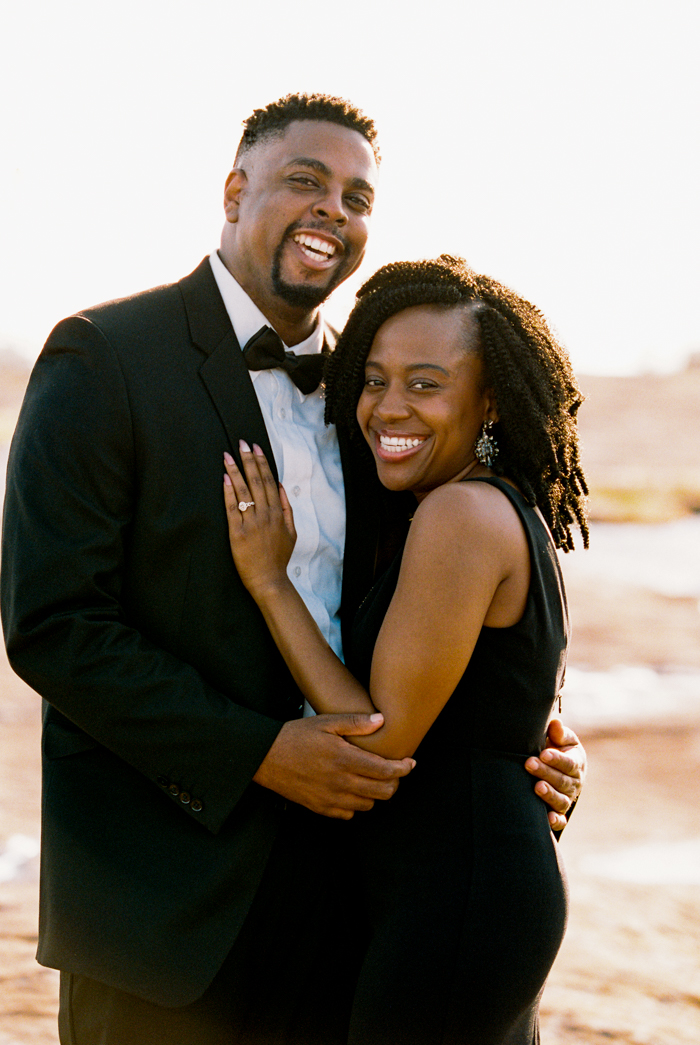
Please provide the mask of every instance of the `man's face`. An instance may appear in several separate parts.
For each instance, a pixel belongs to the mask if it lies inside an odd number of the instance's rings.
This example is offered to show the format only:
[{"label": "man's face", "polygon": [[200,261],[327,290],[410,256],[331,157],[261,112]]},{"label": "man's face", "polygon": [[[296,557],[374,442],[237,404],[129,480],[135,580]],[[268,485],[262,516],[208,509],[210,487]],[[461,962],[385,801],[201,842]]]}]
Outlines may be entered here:
[{"label": "man's face", "polygon": [[313,310],[359,266],[365,251],[377,172],[372,148],[360,133],[332,123],[317,121],[295,121],[279,136],[260,143],[242,157],[241,166],[228,176],[225,197],[225,214],[235,234],[229,238],[227,262],[234,276],[265,314],[269,315],[280,302],[306,310]]}]

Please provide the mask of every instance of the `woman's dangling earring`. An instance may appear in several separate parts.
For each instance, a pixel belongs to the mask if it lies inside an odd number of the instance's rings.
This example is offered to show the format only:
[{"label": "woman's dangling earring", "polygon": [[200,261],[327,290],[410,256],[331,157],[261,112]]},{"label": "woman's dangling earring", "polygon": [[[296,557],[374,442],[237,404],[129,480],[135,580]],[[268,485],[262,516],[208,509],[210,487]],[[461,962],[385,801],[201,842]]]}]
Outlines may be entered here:
[{"label": "woman's dangling earring", "polygon": [[494,424],[493,420],[490,419],[483,422],[481,433],[474,446],[474,452],[477,459],[481,464],[491,468],[499,453],[499,449],[493,436],[489,433]]}]

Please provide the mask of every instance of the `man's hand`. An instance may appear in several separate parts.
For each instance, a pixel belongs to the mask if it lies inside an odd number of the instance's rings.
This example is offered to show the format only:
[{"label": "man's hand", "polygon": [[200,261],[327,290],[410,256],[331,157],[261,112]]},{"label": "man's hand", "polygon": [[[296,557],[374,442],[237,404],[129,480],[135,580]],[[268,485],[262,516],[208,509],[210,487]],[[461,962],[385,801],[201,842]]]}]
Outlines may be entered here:
[{"label": "man's hand", "polygon": [[288,721],[282,728],[254,777],[255,782],[317,813],[334,818],[351,819],[356,811],[370,810],[376,800],[386,800],[395,793],[401,777],[406,776],[415,766],[414,759],[390,760],[360,749],[342,738],[347,736],[372,734],[382,725],[383,717],[378,714],[322,715]]},{"label": "man's hand", "polygon": [[538,758],[532,757],[525,762],[525,769],[533,775],[540,778],[535,787],[535,792],[551,809],[548,814],[549,823],[555,831],[563,829],[567,822],[565,815],[580,795],[586,771],[586,753],[577,736],[557,719],[553,719],[549,724],[547,737],[549,746],[543,749]]}]

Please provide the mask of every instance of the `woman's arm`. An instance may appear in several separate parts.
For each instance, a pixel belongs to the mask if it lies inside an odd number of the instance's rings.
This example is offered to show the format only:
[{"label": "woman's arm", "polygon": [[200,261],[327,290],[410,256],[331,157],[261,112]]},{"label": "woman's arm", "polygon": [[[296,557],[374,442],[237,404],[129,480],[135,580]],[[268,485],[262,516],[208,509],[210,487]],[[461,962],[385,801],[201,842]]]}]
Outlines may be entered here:
[{"label": "woman's arm", "polygon": [[[292,513],[283,490],[278,494],[277,485],[258,447],[254,454],[241,447],[247,483],[227,454],[224,486],[232,550],[240,576],[258,605],[298,685],[316,711],[323,713],[380,710],[385,725],[373,735],[353,739],[361,746],[386,757],[399,758],[412,754],[449,698],[465,670],[483,622],[504,626],[520,618],[529,577],[529,558],[525,536],[514,512],[500,494],[484,484],[451,484],[433,492],[417,509],[404,553],[398,586],[375,646],[369,696],[330,649],[287,576],[286,569],[295,541]],[[238,503],[254,502],[254,507],[241,511]]]},{"label": "woman's arm", "polygon": [[[367,712],[377,711],[365,690],[334,653],[287,575],[287,567],[296,539],[292,510],[283,487],[277,484],[259,447],[255,446],[253,454],[242,441],[240,449],[246,473],[245,481],[229,454],[225,454],[224,492],[233,557],[241,579],[261,610],[271,634],[299,688],[318,714]],[[252,505],[240,511],[240,503]]]}]

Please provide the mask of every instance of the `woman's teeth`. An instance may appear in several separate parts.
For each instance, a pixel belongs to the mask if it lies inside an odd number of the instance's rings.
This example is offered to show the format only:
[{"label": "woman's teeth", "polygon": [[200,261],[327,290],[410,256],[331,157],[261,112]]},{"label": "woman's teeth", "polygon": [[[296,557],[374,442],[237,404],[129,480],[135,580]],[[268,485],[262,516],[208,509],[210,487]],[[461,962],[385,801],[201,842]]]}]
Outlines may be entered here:
[{"label": "woman's teeth", "polygon": [[386,451],[392,453],[399,453],[418,446],[425,440],[421,438],[401,437],[397,436],[388,437],[384,436],[379,436],[379,440],[381,448]]},{"label": "woman's teeth", "polygon": [[336,251],[335,245],[321,239],[304,234],[300,234],[293,237],[294,241],[311,257],[317,258],[319,254],[326,259],[332,257]]}]

